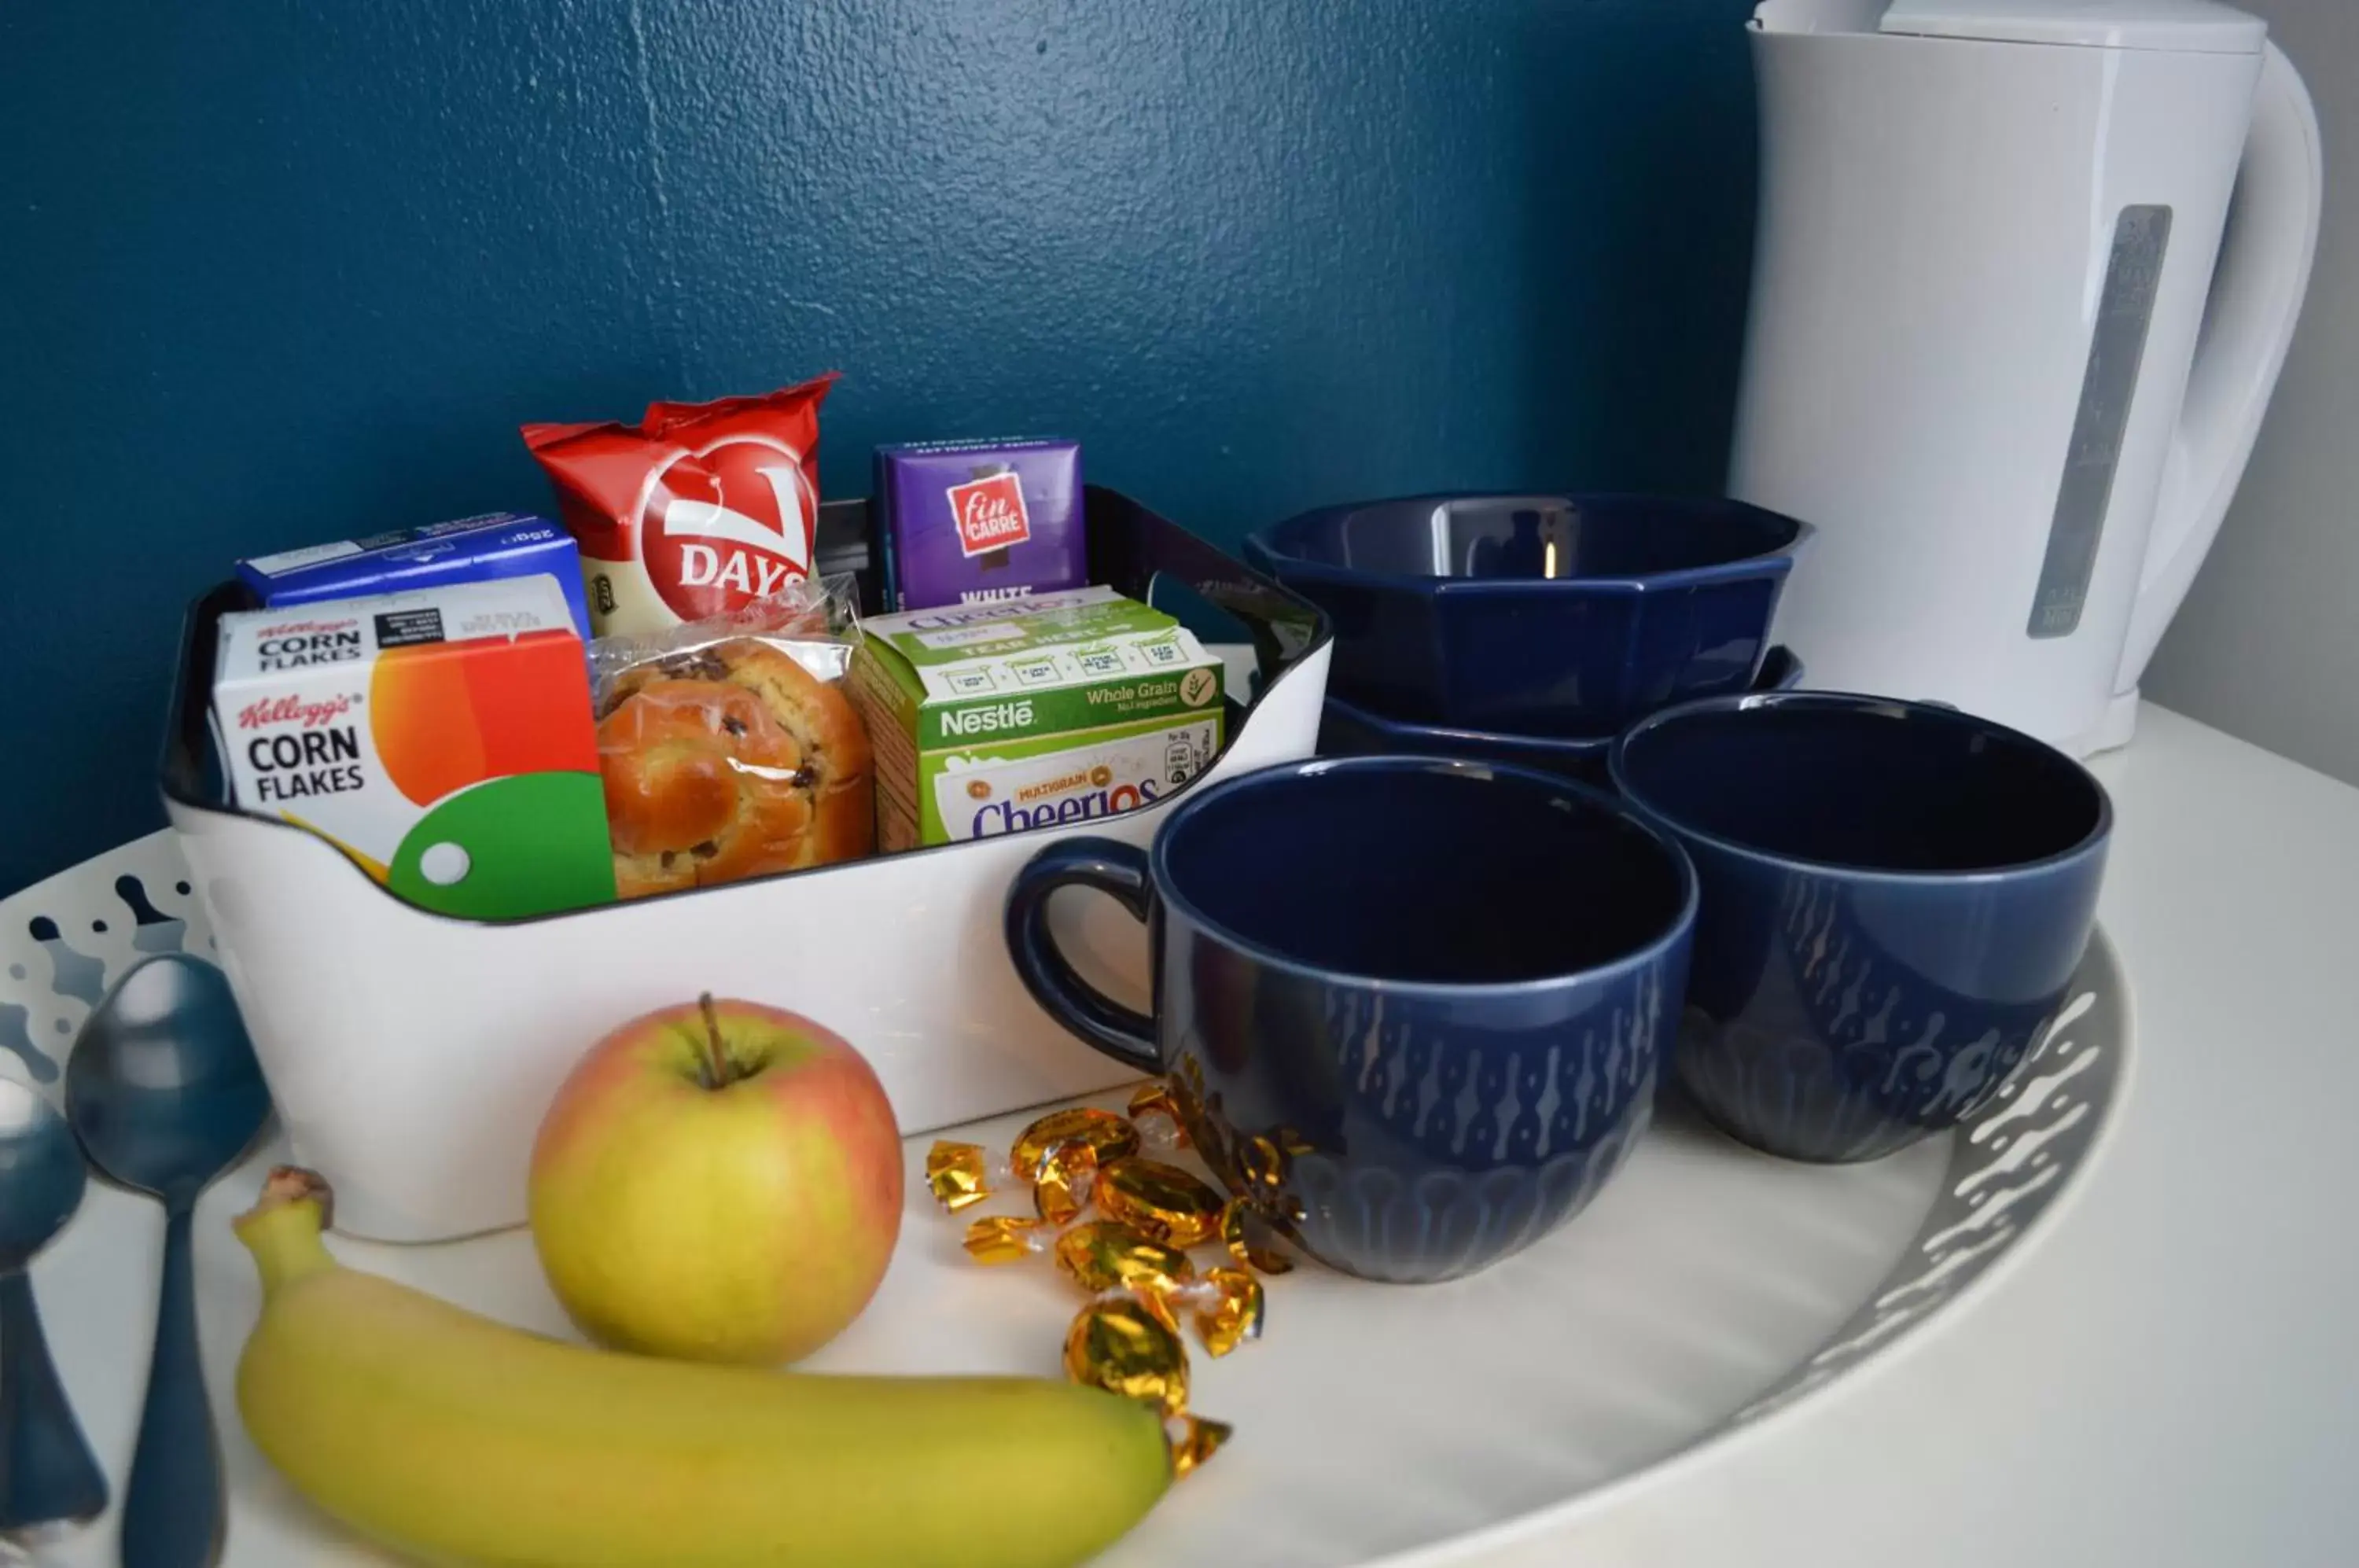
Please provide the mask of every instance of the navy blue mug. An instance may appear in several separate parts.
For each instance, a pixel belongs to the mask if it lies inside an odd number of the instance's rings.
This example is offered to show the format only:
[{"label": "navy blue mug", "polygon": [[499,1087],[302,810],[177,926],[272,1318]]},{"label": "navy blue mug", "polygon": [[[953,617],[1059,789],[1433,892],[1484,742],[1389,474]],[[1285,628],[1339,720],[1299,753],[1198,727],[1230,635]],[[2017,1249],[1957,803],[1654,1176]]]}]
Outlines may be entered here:
[{"label": "navy blue mug", "polygon": [[[1676,1029],[1697,902],[1694,875],[1675,844],[1599,792],[1535,771],[1444,758],[1381,757],[1292,762],[1193,791],[1170,812],[1147,850],[1103,838],[1071,838],[1047,846],[1017,875],[1006,905],[1006,935],[1018,975],[1049,1014],[1106,1055],[1170,1083],[1185,1132],[1224,1186],[1303,1251],[1343,1271],[1376,1280],[1429,1281],[1462,1276],[1515,1252],[1579,1213],[1610,1178],[1643,1132]],[[1046,920],[1050,894],[1076,883],[1111,893],[1149,928],[1154,1017],[1142,1016],[1089,987],[1056,946]]]},{"label": "navy blue mug", "polygon": [[1875,1159],[1966,1119],[1992,1099],[2057,1011],[2091,937],[2113,817],[2105,790],[2078,762],[2030,736],[1945,706],[1839,693],[1802,691],[1701,700],[1657,713],[1617,738],[1608,766],[1622,798],[1682,844],[1702,890],[1685,1018],[1674,1058],[1678,1081],[1707,1117],[1743,1141],[1778,1156],[1828,1162]]}]

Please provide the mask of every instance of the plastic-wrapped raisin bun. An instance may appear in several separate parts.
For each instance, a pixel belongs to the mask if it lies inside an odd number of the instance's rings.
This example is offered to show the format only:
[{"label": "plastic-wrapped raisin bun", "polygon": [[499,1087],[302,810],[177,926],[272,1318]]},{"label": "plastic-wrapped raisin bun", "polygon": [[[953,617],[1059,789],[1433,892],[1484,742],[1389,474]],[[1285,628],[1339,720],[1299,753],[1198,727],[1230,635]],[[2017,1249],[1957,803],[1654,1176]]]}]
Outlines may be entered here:
[{"label": "plastic-wrapped raisin bun", "polygon": [[740,638],[636,667],[614,682],[597,728],[619,894],[626,898],[862,857],[874,847],[870,742],[856,714],[839,689],[813,676],[788,655],[753,638]]},{"label": "plastic-wrapped raisin bun", "polygon": [[641,638],[606,638],[593,644],[599,750],[618,893],[627,898],[859,858],[874,852],[873,756],[864,725],[840,685],[850,648],[836,627],[843,599],[821,587],[799,585],[779,600]]}]

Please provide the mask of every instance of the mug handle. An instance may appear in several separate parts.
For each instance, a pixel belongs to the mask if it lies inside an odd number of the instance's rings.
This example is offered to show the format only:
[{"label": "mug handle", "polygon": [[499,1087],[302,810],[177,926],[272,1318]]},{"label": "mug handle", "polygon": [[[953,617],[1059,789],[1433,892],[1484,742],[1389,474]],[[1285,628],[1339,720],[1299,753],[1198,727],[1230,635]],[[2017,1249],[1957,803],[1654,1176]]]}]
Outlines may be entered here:
[{"label": "mug handle", "polygon": [[1060,887],[1078,884],[1110,894],[1143,923],[1147,920],[1151,901],[1146,852],[1130,844],[1109,839],[1082,836],[1047,845],[1022,867],[1011,886],[1005,909],[1005,936],[1011,958],[1028,992],[1053,1018],[1094,1049],[1147,1076],[1162,1072],[1152,1019],[1103,996],[1081,977],[1055,942],[1048,928],[1049,897]]}]

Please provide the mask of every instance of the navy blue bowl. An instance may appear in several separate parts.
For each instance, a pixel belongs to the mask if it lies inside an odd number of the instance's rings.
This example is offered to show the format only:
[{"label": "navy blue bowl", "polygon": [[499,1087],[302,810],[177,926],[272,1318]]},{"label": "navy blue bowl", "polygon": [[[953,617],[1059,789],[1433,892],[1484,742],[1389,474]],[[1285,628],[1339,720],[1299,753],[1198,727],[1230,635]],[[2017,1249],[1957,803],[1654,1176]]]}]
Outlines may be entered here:
[{"label": "navy blue bowl", "polygon": [[1633,811],[1679,841],[1692,863],[1701,889],[1685,1015],[1674,1060],[1678,1081],[1707,1116],[1740,1139],[1776,1155],[1829,1162],[1876,1158],[1963,1120],[1990,1101],[2057,1013],[2092,933],[2113,816],[2104,787],[2073,759],[2029,736],[1948,707],[1839,693],[1798,691],[1684,703],[1639,722],[1616,740],[1609,758],[1613,782]]},{"label": "navy blue bowl", "polygon": [[[1413,724],[1370,712],[1335,697],[1326,699],[1319,739],[1320,753],[1332,756],[1397,754],[1448,757],[1536,768],[1591,785],[1611,788],[1606,760],[1615,736],[1579,737],[1532,736]],[[1751,688],[1756,691],[1784,690],[1798,686],[1805,671],[1800,659],[1782,646],[1770,648]]]},{"label": "navy blue bowl", "polygon": [[1330,691],[1353,704],[1415,723],[1529,735],[1595,737],[1675,700],[1745,691],[1756,676],[1777,602],[1798,550],[1811,531],[1804,523],[1734,500],[1598,495],[1428,495],[1305,513],[1248,537],[1243,549],[1249,562],[1327,611],[1335,630]]}]

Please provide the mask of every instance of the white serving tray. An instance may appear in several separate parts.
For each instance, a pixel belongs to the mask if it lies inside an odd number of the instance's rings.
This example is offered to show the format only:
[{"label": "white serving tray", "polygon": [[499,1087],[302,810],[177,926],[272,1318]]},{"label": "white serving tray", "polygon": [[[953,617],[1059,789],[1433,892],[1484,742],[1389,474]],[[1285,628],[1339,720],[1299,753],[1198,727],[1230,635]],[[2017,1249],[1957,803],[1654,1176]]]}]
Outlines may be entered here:
[{"label": "white serving tray", "polygon": [[[1767,1421],[1870,1361],[1905,1355],[1936,1314],[1962,1311],[2027,1251],[2104,1149],[2127,1085],[2131,1022],[2126,984],[2102,936],[2082,965],[2066,1010],[1992,1108],[1966,1128],[1867,1166],[1814,1167],[1767,1160],[1669,1111],[1592,1209],[1561,1232],[1484,1274],[1437,1287],[1370,1286],[1310,1267],[1269,1282],[1266,1336],[1221,1361],[1196,1357],[1194,1408],[1236,1424],[1234,1441],[1099,1562],[1108,1568],[1201,1568],[1206,1563],[1314,1568],[1465,1564],[1696,1447]],[[58,1062],[100,987],[144,952],[210,945],[168,834],[153,834],[0,904],[0,1069],[54,1094]],[[910,1199],[901,1244],[881,1294],[859,1322],[809,1365],[813,1370],[1012,1371],[1053,1376],[1074,1295],[1049,1268],[982,1269],[958,1248],[959,1224],[935,1209],[918,1174],[929,1137],[910,1139]],[[64,1381],[118,1494],[128,1468],[152,1330],[160,1209],[96,1182],[81,1214],[32,1271]],[[259,1301],[253,1269],[226,1225],[285,1149],[276,1136],[200,1205],[195,1269],[204,1351],[233,1499],[225,1562],[234,1568],[343,1568],[394,1561],[349,1539],[280,1484],[241,1433],[232,1400],[232,1368]],[[521,1231],[410,1247],[337,1238],[342,1258],[518,1324],[567,1334]],[[66,1568],[114,1563],[113,1512],[95,1524],[38,1538],[32,1558]],[[1029,1112],[994,1118],[959,1135],[1003,1147]]]}]

